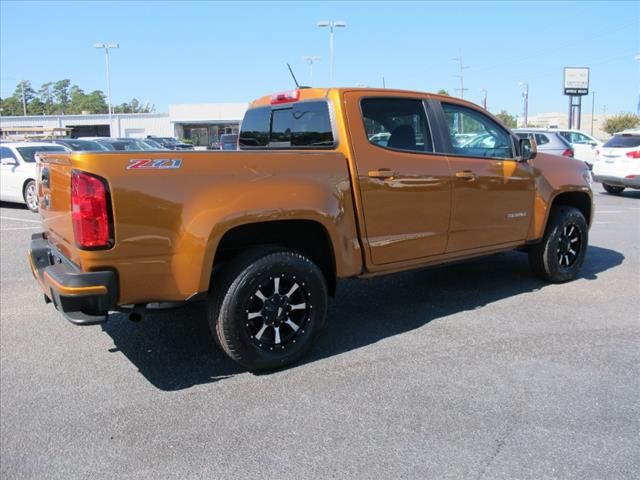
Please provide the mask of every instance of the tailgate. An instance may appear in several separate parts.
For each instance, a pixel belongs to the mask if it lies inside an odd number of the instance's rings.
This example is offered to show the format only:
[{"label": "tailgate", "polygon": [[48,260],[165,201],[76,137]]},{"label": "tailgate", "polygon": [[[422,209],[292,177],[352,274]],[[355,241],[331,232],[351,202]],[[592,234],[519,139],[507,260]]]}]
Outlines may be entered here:
[{"label": "tailgate", "polygon": [[79,252],[75,246],[71,212],[71,173],[73,168],[70,153],[64,154],[39,154],[37,179],[38,187],[39,212],[42,218],[44,230],[48,237],[50,243],[59,250],[70,260],[77,265],[80,265]]}]

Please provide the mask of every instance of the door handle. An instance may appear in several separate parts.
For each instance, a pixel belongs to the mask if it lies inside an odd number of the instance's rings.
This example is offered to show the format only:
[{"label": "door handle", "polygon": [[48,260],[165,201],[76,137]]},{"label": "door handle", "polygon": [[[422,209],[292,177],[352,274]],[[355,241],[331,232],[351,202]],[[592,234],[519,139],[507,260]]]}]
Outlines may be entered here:
[{"label": "door handle", "polygon": [[461,178],[470,181],[474,181],[477,176],[475,173],[469,170],[465,170],[465,171],[456,172],[455,177],[457,178]]},{"label": "door handle", "polygon": [[384,168],[383,168],[376,170],[372,170],[367,173],[370,178],[385,179],[398,176],[398,172],[390,169]]}]

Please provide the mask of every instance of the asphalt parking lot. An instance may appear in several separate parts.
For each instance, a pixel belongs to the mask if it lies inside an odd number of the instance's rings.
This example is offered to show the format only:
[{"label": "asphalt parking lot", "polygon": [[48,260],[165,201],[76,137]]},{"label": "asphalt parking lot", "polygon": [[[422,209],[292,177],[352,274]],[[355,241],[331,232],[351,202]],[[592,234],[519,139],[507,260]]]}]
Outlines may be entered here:
[{"label": "asphalt parking lot", "polygon": [[547,285],[531,276],[524,253],[501,254],[468,263],[366,281],[343,281],[331,306],[327,327],[318,345],[302,364],[273,374],[255,375],[242,371],[216,349],[204,321],[202,306],[158,313],[135,325],[119,314],[102,327],[75,327],[45,303],[25,261],[29,238],[39,227],[39,217],[16,205],[0,205],[1,257],[0,384],[0,475],[4,478],[152,478],[254,478],[303,479],[308,478],[637,479],[640,459],[640,191],[626,191],[620,198],[606,194],[595,184],[596,215],[584,268],[580,279],[565,285]]}]

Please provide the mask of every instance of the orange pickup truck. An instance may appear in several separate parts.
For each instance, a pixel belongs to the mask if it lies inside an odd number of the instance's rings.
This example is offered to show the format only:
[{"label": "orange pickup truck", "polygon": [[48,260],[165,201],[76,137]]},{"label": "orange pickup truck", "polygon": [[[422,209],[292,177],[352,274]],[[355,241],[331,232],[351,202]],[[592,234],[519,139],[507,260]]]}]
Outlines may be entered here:
[{"label": "orange pickup truck", "polygon": [[32,237],[29,257],[32,269],[46,296],[69,320],[79,325],[104,322],[111,311],[125,310],[137,321],[147,308],[204,299],[209,303],[208,320],[215,340],[231,358],[252,371],[270,370],[296,361],[310,348],[325,322],[328,298],[335,291],[338,278],[369,277],[516,249],[527,250],[533,272],[549,281],[559,283],[575,279],[583,263],[593,211],[590,174],[585,164],[575,159],[539,154],[530,140],[517,138],[492,115],[475,105],[456,98],[408,91],[345,88],[341,89],[300,89],[261,98],[251,104],[242,123],[238,152],[83,152],[43,154],[39,160],[38,195],[44,232]]}]

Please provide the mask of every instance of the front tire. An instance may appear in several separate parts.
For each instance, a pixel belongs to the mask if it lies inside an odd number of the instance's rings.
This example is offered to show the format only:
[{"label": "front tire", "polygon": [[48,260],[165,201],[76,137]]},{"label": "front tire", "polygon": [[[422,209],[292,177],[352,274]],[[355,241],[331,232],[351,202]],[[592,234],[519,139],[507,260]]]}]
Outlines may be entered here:
[{"label": "front tire", "polygon": [[530,247],[528,251],[530,267],[536,275],[545,280],[555,283],[561,283],[570,281],[576,278],[583,264],[588,242],[588,227],[584,215],[576,208],[566,206],[552,207],[543,240],[539,243]]},{"label": "front tire", "polygon": [[38,202],[36,184],[34,180],[29,180],[25,185],[23,192],[23,196],[25,203],[29,209],[31,211],[35,213],[38,212]]},{"label": "front tire", "polygon": [[208,317],[210,328],[220,347],[230,358],[251,371],[267,371],[290,365],[309,351],[324,325],[328,298],[325,278],[319,268],[305,256],[291,251],[277,250],[256,250],[243,255],[222,268],[218,278],[213,277],[214,286],[210,294]]},{"label": "front tire", "polygon": [[610,194],[616,195],[622,193],[625,189],[625,187],[619,186],[615,186],[602,183],[603,187],[606,192]]}]

